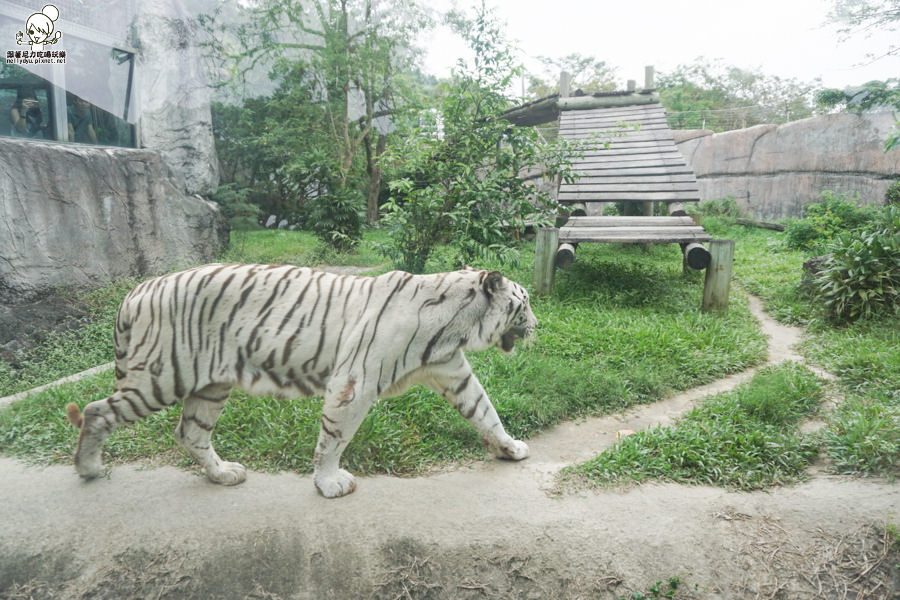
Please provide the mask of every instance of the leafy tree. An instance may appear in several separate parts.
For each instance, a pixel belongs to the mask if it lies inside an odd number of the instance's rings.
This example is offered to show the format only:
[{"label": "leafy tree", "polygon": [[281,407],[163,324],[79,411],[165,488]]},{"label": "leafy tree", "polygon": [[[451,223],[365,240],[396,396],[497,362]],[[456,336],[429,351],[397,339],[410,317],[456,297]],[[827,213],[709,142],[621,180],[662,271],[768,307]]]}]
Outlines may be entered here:
[{"label": "leafy tree", "polygon": [[550,196],[523,182],[519,175],[528,167],[542,165],[550,177],[572,177],[566,160],[574,145],[562,141],[550,146],[544,145],[533,128],[516,128],[499,115],[512,104],[505,94],[517,73],[512,55],[494,16],[482,3],[471,20],[457,13],[450,16],[450,23],[474,51],[474,61],[470,64],[460,61],[454,71],[439,113],[424,113],[405,123],[404,132],[389,149],[387,162],[394,169],[384,221],[391,230],[390,242],[382,249],[400,267],[413,272],[422,272],[433,249],[441,242],[449,242],[458,261],[471,262],[488,257],[514,262],[517,255],[511,239],[529,222],[545,223],[555,206]]},{"label": "leafy tree", "polygon": [[669,113],[688,113],[681,115],[674,114],[680,127],[697,127],[703,124],[700,120],[704,111],[728,111],[724,117],[706,122],[707,127],[719,131],[745,127],[761,123],[782,122],[811,116],[814,110],[813,97],[814,90],[820,86],[818,82],[804,83],[797,80],[765,75],[758,71],[724,65],[720,60],[712,63],[701,57],[694,64],[680,65],[671,73],[660,73],[657,79],[657,87],[660,91],[660,100]]},{"label": "leafy tree", "polygon": [[[900,0],[833,0],[833,7],[829,15],[829,22],[841,25],[841,32],[847,36],[859,33],[867,34],[875,30],[882,30],[895,31],[900,23]],[[892,44],[879,56],[872,56],[873,60],[900,53],[900,45]]]},{"label": "leafy tree", "polygon": [[261,0],[241,6],[239,24],[219,22],[214,14],[200,19],[209,34],[210,55],[220,57],[229,83],[240,82],[245,74],[263,64],[280,86],[271,99],[244,105],[252,111],[238,127],[266,125],[251,136],[251,146],[263,147],[266,160],[280,161],[283,166],[273,174],[275,182],[287,182],[301,199],[311,186],[315,188],[314,198],[335,194],[334,208],[317,214],[330,216],[335,230],[322,232],[323,241],[344,245],[359,227],[351,222],[358,213],[363,195],[367,196],[369,219],[377,219],[377,200],[381,182],[379,155],[385,147],[388,127],[378,119],[399,114],[407,104],[400,92],[402,79],[396,74],[411,68],[417,55],[411,40],[428,22],[414,0],[398,0],[389,4],[373,0]]},{"label": "leafy tree", "polygon": [[[820,105],[831,108],[836,107],[859,114],[877,107],[892,107],[900,111],[900,79],[892,78],[884,81],[872,81],[857,87],[849,87],[842,90],[831,88],[820,91],[816,97]],[[885,152],[900,147],[900,121],[898,121],[886,139],[884,148]]]},{"label": "leafy tree", "polygon": [[571,90],[582,89],[588,92],[605,91],[612,91],[617,89],[616,76],[616,68],[609,65],[604,61],[577,53],[573,53],[558,59],[542,56],[537,58],[543,64],[543,72],[540,77],[529,73],[528,92],[533,99],[552,95],[558,91],[560,73],[564,71],[572,75]]},{"label": "leafy tree", "polygon": [[[875,30],[897,31],[900,20],[900,0],[833,0],[834,4],[828,20],[843,25],[841,32],[848,36],[858,32],[866,34]],[[828,106],[845,104],[850,110],[855,106],[883,104],[900,108],[900,92],[898,92],[898,79],[894,78],[881,82],[870,82],[859,88],[849,88],[842,91],[831,89],[824,92],[819,101]],[[885,141],[884,152],[900,148],[900,121],[898,119]],[[880,55],[870,57],[875,60],[900,53],[900,45],[892,44]]]}]

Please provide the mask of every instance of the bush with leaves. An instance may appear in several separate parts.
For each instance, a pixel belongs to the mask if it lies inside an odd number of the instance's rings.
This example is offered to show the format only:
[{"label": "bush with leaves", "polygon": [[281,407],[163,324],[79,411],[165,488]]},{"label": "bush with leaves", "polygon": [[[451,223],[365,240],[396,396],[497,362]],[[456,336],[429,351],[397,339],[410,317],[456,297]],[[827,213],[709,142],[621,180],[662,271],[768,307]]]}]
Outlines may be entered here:
[{"label": "bush with leaves", "polygon": [[363,209],[362,196],[356,191],[346,187],[335,187],[331,192],[308,200],[306,204],[308,226],[321,241],[339,252],[346,252],[356,247],[362,237],[362,218],[361,213]]},{"label": "bush with leaves", "polygon": [[900,206],[892,205],[877,213],[874,221],[864,228],[838,235],[829,247],[831,253],[815,280],[815,295],[821,302],[829,319],[836,322],[846,322],[869,317],[884,311],[900,312]]},{"label": "bush with leaves", "polygon": [[[890,78],[883,81],[876,80],[870,81],[860,86],[846,88],[842,90],[831,88],[822,90],[817,93],[816,99],[820,106],[830,108],[837,107],[856,114],[861,114],[871,109],[889,106],[900,110],[900,78]],[[897,121],[885,140],[884,145],[885,152],[900,148],[900,121]],[[900,10],[872,11],[887,14],[892,12],[896,15],[900,15]]]},{"label": "bush with leaves", "polygon": [[223,213],[228,220],[232,230],[252,230],[261,229],[259,222],[261,211],[259,207],[247,201],[251,190],[242,188],[232,183],[219,186],[213,193],[212,198],[220,207]]},{"label": "bush with leaves", "polygon": [[383,223],[391,230],[390,242],[381,249],[400,267],[413,272],[422,272],[434,246],[448,241],[458,262],[498,259],[507,263],[515,260],[518,255],[514,247],[516,235],[528,224],[547,224],[556,210],[554,198],[519,178],[525,169],[541,166],[547,177],[561,176],[571,181],[573,176],[568,161],[578,146],[562,139],[550,145],[543,142],[533,128],[512,126],[501,114],[512,104],[505,95],[516,73],[511,52],[494,17],[483,4],[472,20],[456,15],[450,21],[474,52],[474,64],[470,66],[460,61],[448,86],[439,116],[429,123],[416,119],[390,149],[385,163],[395,169],[389,184],[392,194],[384,209]]},{"label": "bush with leaves", "polygon": [[896,181],[888,187],[885,193],[885,203],[888,205],[900,205],[900,181]]},{"label": "bush with leaves", "polygon": [[785,228],[787,246],[793,249],[810,251],[814,253],[820,252],[839,233],[854,230],[870,221],[873,215],[873,209],[860,205],[859,193],[839,193],[826,189],[820,194],[819,201],[806,205],[803,209],[803,218],[790,221]]}]

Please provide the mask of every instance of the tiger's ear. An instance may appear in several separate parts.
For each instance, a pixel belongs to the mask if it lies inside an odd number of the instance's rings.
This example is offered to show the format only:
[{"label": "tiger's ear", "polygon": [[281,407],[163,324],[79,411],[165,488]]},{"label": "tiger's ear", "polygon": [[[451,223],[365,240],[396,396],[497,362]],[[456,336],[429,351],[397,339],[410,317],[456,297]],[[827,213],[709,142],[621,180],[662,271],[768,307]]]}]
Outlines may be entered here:
[{"label": "tiger's ear", "polygon": [[475,269],[465,264],[461,264],[460,269],[460,270],[465,271],[477,271],[477,269]]},{"label": "tiger's ear", "polygon": [[492,295],[502,290],[505,286],[505,279],[499,271],[490,271],[484,279],[483,284],[483,289],[487,294]]}]

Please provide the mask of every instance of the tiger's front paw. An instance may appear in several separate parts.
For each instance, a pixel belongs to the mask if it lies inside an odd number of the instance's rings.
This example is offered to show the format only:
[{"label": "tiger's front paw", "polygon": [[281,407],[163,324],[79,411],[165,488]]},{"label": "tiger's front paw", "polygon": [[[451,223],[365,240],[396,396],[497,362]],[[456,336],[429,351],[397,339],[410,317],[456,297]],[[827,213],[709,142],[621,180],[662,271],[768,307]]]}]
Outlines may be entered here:
[{"label": "tiger's front paw", "polygon": [[207,468],[207,476],[210,481],[223,485],[237,485],[245,481],[247,477],[246,470],[242,464],[234,462],[221,462],[211,469]]},{"label": "tiger's front paw", "polygon": [[355,477],[344,469],[338,469],[333,475],[327,476],[318,474],[314,476],[315,485],[321,494],[327,498],[334,498],[343,496],[352,493],[356,487]]},{"label": "tiger's front paw", "polygon": [[513,439],[511,439],[500,446],[496,453],[499,458],[518,461],[527,458],[529,454],[529,449],[526,443]]}]

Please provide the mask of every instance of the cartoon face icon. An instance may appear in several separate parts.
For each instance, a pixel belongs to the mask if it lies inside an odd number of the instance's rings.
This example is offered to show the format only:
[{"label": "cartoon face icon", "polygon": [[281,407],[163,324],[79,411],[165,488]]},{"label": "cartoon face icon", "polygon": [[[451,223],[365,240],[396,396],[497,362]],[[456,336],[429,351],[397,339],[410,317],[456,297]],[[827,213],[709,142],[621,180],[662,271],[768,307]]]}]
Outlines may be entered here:
[{"label": "cartoon face icon", "polygon": [[16,37],[18,45],[31,44],[33,52],[43,50],[44,44],[54,44],[58,42],[62,34],[58,31],[54,31],[55,28],[54,23],[59,17],[59,10],[53,5],[45,5],[40,13],[34,13],[26,20],[26,29],[25,33],[18,31]]}]

